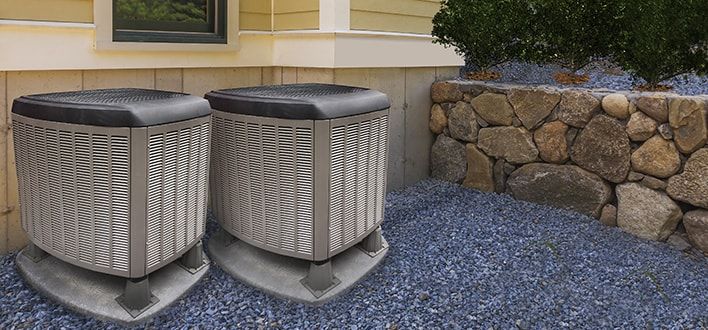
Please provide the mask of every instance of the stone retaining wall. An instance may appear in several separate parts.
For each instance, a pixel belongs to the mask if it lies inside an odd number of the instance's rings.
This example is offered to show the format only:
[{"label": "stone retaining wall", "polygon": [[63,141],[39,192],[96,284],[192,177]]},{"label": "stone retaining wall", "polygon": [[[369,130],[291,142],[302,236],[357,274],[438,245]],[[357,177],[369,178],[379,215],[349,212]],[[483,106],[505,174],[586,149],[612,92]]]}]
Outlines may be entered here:
[{"label": "stone retaining wall", "polygon": [[488,192],[507,193],[518,199],[569,209],[597,218],[606,225],[615,226],[642,238],[660,241],[670,240],[679,246],[684,237],[700,250],[708,254],[708,109],[708,96],[683,96],[666,93],[640,93],[519,86],[468,81],[442,81],[432,84],[431,95],[434,103],[430,116],[430,130],[437,136],[431,152],[431,176]]}]

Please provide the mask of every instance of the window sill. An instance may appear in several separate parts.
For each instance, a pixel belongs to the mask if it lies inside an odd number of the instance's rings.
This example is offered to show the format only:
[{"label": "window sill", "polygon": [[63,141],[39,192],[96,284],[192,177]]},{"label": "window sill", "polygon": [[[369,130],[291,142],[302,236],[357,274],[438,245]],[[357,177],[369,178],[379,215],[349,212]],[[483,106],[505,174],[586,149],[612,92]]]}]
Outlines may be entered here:
[{"label": "window sill", "polygon": [[96,40],[95,45],[95,51],[168,51],[172,52],[176,51],[193,52],[215,52],[238,51],[240,48],[238,43],[216,44],[192,43],[172,43],[150,42],[117,42]]},{"label": "window sill", "polygon": [[91,23],[60,22],[54,21],[42,21],[26,20],[4,19],[0,19],[0,26],[28,27],[43,28],[54,28],[77,29],[95,29],[95,25]]}]

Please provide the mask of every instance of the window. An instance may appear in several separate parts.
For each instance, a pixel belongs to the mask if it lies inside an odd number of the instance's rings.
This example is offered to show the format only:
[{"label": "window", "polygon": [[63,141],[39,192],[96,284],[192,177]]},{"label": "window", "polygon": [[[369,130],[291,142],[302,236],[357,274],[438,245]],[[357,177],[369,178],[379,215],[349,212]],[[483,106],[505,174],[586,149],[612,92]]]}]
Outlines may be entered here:
[{"label": "window", "polygon": [[226,27],[226,0],[113,0],[113,42],[153,42],[223,44],[227,44]]}]

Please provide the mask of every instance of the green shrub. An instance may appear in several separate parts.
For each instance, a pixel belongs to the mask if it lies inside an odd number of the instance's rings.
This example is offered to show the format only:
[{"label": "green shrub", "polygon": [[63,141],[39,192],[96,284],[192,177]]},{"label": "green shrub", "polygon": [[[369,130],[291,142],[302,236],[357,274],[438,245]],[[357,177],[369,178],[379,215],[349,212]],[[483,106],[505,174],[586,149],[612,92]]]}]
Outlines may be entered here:
[{"label": "green shrub", "polygon": [[434,42],[447,46],[451,46],[471,64],[484,71],[493,66],[518,57],[522,49],[523,40],[527,37],[529,18],[529,13],[526,1],[520,0],[442,0],[441,9],[433,18],[433,29],[432,33],[436,38]]},{"label": "green shrub", "polygon": [[605,0],[530,0],[529,3],[533,11],[531,18],[532,29],[530,42],[525,44],[524,59],[541,64],[551,63],[560,65],[575,72],[599,57],[607,57],[610,53],[611,43],[618,24],[617,14],[621,8],[621,1]]},{"label": "green shrub", "polygon": [[434,42],[447,46],[451,46],[471,64],[484,71],[495,65],[514,59],[544,64],[550,63],[559,64],[575,72],[597,58],[610,58],[636,77],[644,78],[652,87],[662,81],[680,74],[694,72],[700,74],[708,74],[708,0],[443,0],[440,11],[433,18],[433,35],[437,38]]},{"label": "green shrub", "polygon": [[708,53],[708,0],[624,0],[624,11],[621,17],[621,27],[615,35],[613,58],[625,70],[637,77],[642,78],[651,86],[656,86],[660,82],[681,74],[693,72],[705,74],[707,69]]}]

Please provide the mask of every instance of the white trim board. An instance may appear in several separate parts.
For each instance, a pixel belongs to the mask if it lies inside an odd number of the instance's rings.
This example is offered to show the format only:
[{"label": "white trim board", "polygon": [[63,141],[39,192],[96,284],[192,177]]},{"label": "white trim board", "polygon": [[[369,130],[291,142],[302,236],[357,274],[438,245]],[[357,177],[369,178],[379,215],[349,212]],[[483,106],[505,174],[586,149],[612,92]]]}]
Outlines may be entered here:
[{"label": "white trim board", "polygon": [[363,31],[289,31],[277,32],[241,31],[238,35],[238,50],[208,50],[174,45],[175,49],[152,49],[140,43],[136,49],[98,50],[94,49],[95,31],[91,24],[17,21],[0,21],[0,71],[40,70],[105,69],[162,68],[283,66],[292,67],[342,68],[389,67],[425,67],[458,66],[463,64],[462,58],[451,49],[432,43],[433,37],[413,34]]}]

